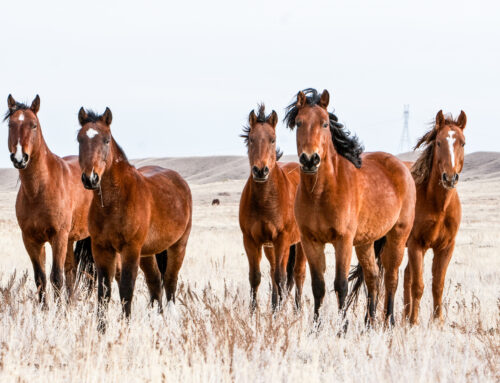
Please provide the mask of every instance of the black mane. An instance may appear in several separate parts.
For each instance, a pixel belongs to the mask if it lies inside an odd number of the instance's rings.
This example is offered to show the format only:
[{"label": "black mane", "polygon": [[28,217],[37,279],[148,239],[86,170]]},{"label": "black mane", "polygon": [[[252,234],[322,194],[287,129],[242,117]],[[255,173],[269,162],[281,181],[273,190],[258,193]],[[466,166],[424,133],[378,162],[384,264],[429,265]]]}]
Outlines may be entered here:
[{"label": "black mane", "polygon": [[[330,129],[332,137],[332,141],[337,152],[356,166],[356,168],[360,168],[362,164],[361,155],[364,149],[357,136],[351,136],[351,134],[338,120],[337,116],[333,113],[328,112],[329,116]],[[295,99],[286,109],[286,113],[284,121],[288,127],[293,130],[296,124],[295,118],[296,119],[298,112]],[[302,91],[306,96],[307,105],[313,106],[319,103],[321,96],[315,89],[309,88]]]},{"label": "black mane", "polygon": [[82,125],[88,123],[96,123],[101,119],[102,115],[100,115],[94,111],[89,109],[87,110],[86,111],[86,117],[85,119],[81,121]]},{"label": "black mane", "polygon": [[[266,116],[265,111],[265,106],[262,102],[262,104],[258,104],[258,112],[256,115],[258,124],[259,123],[266,123],[269,118],[270,118],[271,114],[270,114]],[[239,136],[244,139],[244,143],[248,149],[249,138],[249,134],[251,129],[250,125],[247,125],[243,127],[243,132],[244,133]],[[276,161],[279,161],[283,155],[283,150],[282,152],[278,146],[276,149]]]},{"label": "black mane", "polygon": [[5,121],[11,117],[16,111],[21,110],[27,110],[31,107],[23,103],[19,102],[16,101],[15,105],[13,108],[9,108],[5,114],[3,120],[4,121]]}]

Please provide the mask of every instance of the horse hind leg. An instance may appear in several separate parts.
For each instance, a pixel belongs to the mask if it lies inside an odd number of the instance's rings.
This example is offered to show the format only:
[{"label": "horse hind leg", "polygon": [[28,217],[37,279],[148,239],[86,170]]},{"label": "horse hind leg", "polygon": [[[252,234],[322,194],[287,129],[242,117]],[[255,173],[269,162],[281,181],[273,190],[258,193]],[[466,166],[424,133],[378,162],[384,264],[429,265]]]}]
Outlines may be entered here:
[{"label": "horse hind leg", "polygon": [[394,310],[394,303],[398,282],[398,272],[404,256],[404,252],[407,238],[411,229],[411,224],[399,224],[397,223],[387,235],[387,241],[381,253],[381,259],[384,270],[385,298],[386,324],[395,325]]},{"label": "horse hind leg", "polygon": [[167,300],[167,304],[170,302],[175,303],[175,295],[177,287],[178,275],[184,259],[185,255],[188,238],[189,238],[190,230],[186,230],[186,231],[179,241],[166,250],[168,254],[166,269],[164,276],[164,287],[166,294]]},{"label": "horse hind leg", "polygon": [[411,290],[412,278],[410,266],[410,262],[408,260],[408,264],[405,268],[404,275],[404,320],[408,320],[411,313],[412,307],[412,298],[411,296],[412,292]]},{"label": "horse hind leg", "polygon": [[145,276],[146,282],[150,295],[150,304],[152,308],[156,300],[158,307],[158,311],[162,313],[162,303],[161,299],[162,289],[162,276],[155,256],[141,256],[140,262],[140,266]]},{"label": "horse hind leg", "polygon": [[292,244],[289,249],[289,253],[287,262],[286,266],[287,282],[287,290],[289,293],[292,289],[294,284],[294,267],[296,260],[297,246],[298,245]]},{"label": "horse hind leg", "polygon": [[367,304],[367,311],[365,319],[366,324],[373,326],[376,318],[376,306],[378,299],[378,295],[379,267],[378,267],[375,255],[375,249],[372,243],[365,245],[356,247],[356,254],[363,271],[364,280],[368,291]]},{"label": "horse hind leg", "polygon": [[68,301],[72,299],[75,286],[76,278],[76,266],[75,257],[73,249],[73,241],[68,241],[67,248],[67,252],[65,261],[64,265],[65,281],[67,293],[67,297]]}]

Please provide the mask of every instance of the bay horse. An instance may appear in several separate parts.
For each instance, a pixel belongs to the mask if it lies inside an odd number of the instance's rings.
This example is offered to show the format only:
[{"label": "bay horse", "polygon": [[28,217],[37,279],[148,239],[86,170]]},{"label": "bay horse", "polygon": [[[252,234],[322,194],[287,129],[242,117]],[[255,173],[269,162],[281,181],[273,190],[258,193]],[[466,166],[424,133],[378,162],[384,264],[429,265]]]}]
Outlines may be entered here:
[{"label": "bay horse", "polygon": [[424,151],[410,168],[416,184],[417,195],[415,220],[408,242],[408,264],[405,269],[404,280],[404,291],[405,317],[409,319],[411,324],[418,324],[419,306],[424,287],[423,278],[423,261],[424,255],[428,249],[432,248],[434,255],[432,269],[433,316],[442,322],[442,295],[447,268],[452,257],[455,245],[455,239],[461,222],[461,205],[456,186],[463,167],[465,139],[464,132],[467,120],[466,114],[462,111],[456,121],[450,116],[444,116],[442,110],[437,113],[434,125],[417,143],[415,149],[422,147]]},{"label": "bay horse", "polygon": [[295,204],[295,215],[301,235],[301,241],[310,269],[314,302],[314,319],[319,320],[319,310],[325,294],[325,260],[324,247],[326,243],[332,243],[335,249],[336,271],[334,286],[338,301],[339,312],[343,310],[348,288],[348,277],[353,247],[366,275],[366,282],[368,290],[367,321],[374,322],[378,289],[378,267],[375,259],[374,242],[385,236],[387,241],[380,254],[385,271],[385,305],[386,323],[394,325],[394,298],[398,282],[398,269],[403,258],[405,245],[413,224],[416,194],[415,185],[409,170],[400,160],[388,153],[377,152],[361,155],[363,149],[356,136],[351,136],[339,122],[336,116],[328,112],[329,94],[325,89],[320,95],[314,88],[298,92],[295,101],[287,107],[285,121],[290,129],[296,128],[297,150],[301,166],[300,179]]},{"label": "bay horse", "polygon": [[[108,107],[101,116],[82,107],[79,112],[78,117],[81,128],[78,133],[79,151],[79,159],[82,183],[86,189],[93,190],[93,197],[89,212],[89,229],[92,240],[92,250],[98,274],[98,329],[104,331],[106,327],[105,314],[111,293],[111,282],[115,274],[117,263],[121,261],[121,270],[119,289],[123,312],[126,317],[130,316],[134,287],[139,265],[144,272],[151,298],[151,305],[156,300],[161,311],[161,283],[163,282],[168,302],[174,302],[178,276],[185,255],[186,247],[192,224],[192,199],[190,189],[186,182],[177,172],[156,166],[147,166],[137,169],[130,164],[124,152],[114,139],[111,132],[112,114]],[[159,256],[154,255],[164,255],[162,263]]]},{"label": "bay horse", "polygon": [[[9,131],[8,146],[13,166],[19,170],[20,187],[18,192],[15,206],[17,219],[22,233],[23,242],[32,262],[39,300],[46,308],[45,242],[51,243],[53,257],[53,262],[50,278],[57,296],[61,294],[64,281],[70,299],[74,286],[77,267],[73,245],[76,240],[78,252],[89,253],[90,247],[87,216],[93,194],[81,187],[80,180],[80,172],[77,156],[59,157],[51,152],[44,139],[37,114],[40,108],[40,98],[37,94],[30,106],[16,101],[10,94],[7,101],[8,110],[3,121],[8,120]],[[87,259],[92,259],[91,254]]]},{"label": "bay horse", "polygon": [[257,307],[257,291],[261,281],[260,264],[262,253],[262,247],[271,267],[272,291],[272,306],[274,311],[282,301],[284,294],[285,277],[288,291],[292,289],[295,278],[296,288],[295,307],[300,308],[302,289],[305,277],[306,260],[300,244],[300,235],[294,215],[294,204],[299,178],[299,164],[291,162],[287,163],[278,162],[282,154],[276,147],[276,126],[279,118],[274,110],[266,117],[265,106],[261,104],[257,115],[253,109],[249,114],[248,125],[241,136],[245,141],[247,147],[250,166],[250,175],[242,192],[239,209],[239,221],[249,265],[249,277],[251,292],[251,311]]}]

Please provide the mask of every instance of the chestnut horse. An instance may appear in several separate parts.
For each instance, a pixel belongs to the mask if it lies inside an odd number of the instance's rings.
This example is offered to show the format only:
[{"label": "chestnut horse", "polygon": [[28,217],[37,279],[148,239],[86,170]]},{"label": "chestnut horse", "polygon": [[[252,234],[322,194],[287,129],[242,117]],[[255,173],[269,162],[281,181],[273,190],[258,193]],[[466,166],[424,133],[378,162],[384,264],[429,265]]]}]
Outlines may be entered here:
[{"label": "chestnut horse", "polygon": [[[100,330],[105,330],[105,313],[111,292],[111,282],[114,276],[119,252],[121,263],[121,274],[119,284],[119,290],[125,316],[130,316],[134,287],[139,265],[144,272],[151,297],[151,303],[157,301],[161,311],[161,279],[163,281],[168,303],[175,300],[175,296],[178,274],[183,262],[192,222],[192,199],[189,186],[177,172],[156,166],[147,166],[137,169],[129,163],[125,154],[111,134],[110,125],[112,121],[112,113],[108,107],[102,116],[86,110],[81,107],[78,116],[81,127],[78,135],[81,178],[85,188],[93,190],[94,194],[89,213],[89,229],[92,240],[92,249],[98,273],[98,318]],[[167,260],[161,273],[154,255],[166,251]]]},{"label": "chestnut horse", "polygon": [[243,137],[247,146],[251,173],[242,192],[239,210],[239,220],[249,264],[249,278],[251,290],[251,310],[257,307],[257,292],[261,279],[260,266],[262,246],[271,266],[272,292],[272,306],[274,310],[282,300],[286,275],[288,291],[292,288],[295,278],[296,286],[296,307],[300,308],[302,288],[305,277],[306,260],[300,244],[300,235],[293,212],[296,192],[299,179],[299,163],[277,163],[282,154],[276,147],[276,128],[278,117],[275,111],[266,117],[264,105],[260,105],[257,116],[252,109],[249,118],[249,125],[245,127]]},{"label": "chestnut horse", "polygon": [[420,139],[415,148],[423,147],[424,150],[411,169],[416,184],[417,194],[415,221],[407,244],[409,261],[405,270],[404,287],[405,317],[409,318],[411,324],[418,324],[419,306],[424,287],[423,278],[423,260],[425,252],[432,247],[434,255],[432,269],[432,289],[434,305],[434,317],[442,322],[442,295],[446,271],[454,250],[456,235],[458,231],[461,219],[461,204],[456,188],[460,173],[463,167],[465,138],[463,133],[467,119],[463,110],[456,121],[450,116],[444,116],[441,109],[437,114],[434,127]]},{"label": "chestnut horse", "polygon": [[64,281],[63,270],[69,299],[74,288],[77,266],[73,246],[73,242],[81,240],[76,246],[80,251],[88,253],[89,246],[87,217],[92,194],[81,187],[78,160],[77,156],[72,156],[61,158],[51,152],[44,139],[37,114],[40,107],[40,98],[38,94],[29,106],[18,102],[9,94],[8,99],[8,109],[4,120],[8,120],[9,130],[8,145],[12,163],[19,171],[20,186],[16,201],[16,214],[22,233],[23,242],[32,262],[40,302],[46,307],[45,294],[46,290],[45,253],[45,243],[49,242],[52,248],[53,262],[50,278],[57,296],[60,295]]},{"label": "chestnut horse", "polygon": [[328,113],[329,93],[325,90],[320,95],[314,88],[298,92],[295,102],[288,106],[285,120],[291,129],[297,126],[297,146],[301,171],[295,206],[295,215],[301,235],[302,246],[309,264],[312,281],[312,288],[315,302],[314,313],[316,321],[325,293],[325,260],[324,247],[326,243],[332,243],[335,249],[336,271],[334,286],[337,295],[339,310],[343,310],[348,288],[348,278],[353,246],[365,273],[368,290],[368,306],[367,319],[371,322],[375,319],[378,288],[378,267],[375,260],[374,242],[386,235],[387,239],[381,254],[382,262],[385,269],[385,285],[386,291],[385,304],[386,320],[394,324],[393,308],[398,279],[398,269],[403,258],[405,245],[413,224],[416,194],[414,182],[410,172],[400,160],[388,153],[378,152],[365,154],[361,157],[362,148],[356,137],[351,137],[333,113]]}]

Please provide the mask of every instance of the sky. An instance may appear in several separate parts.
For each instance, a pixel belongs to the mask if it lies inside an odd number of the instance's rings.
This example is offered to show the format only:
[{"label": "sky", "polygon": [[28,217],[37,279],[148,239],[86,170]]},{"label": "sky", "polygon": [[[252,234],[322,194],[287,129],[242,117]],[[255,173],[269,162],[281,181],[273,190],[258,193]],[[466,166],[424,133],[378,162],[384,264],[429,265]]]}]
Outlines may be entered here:
[{"label": "sky", "polygon": [[[219,155],[225,154],[246,155],[246,149],[239,135],[250,111],[263,101],[270,112],[274,108],[280,117],[277,142],[286,154],[296,154],[295,135],[282,124],[285,109],[299,89],[311,87],[330,92],[330,105],[348,129],[358,135],[368,151],[380,150],[397,153],[408,149],[400,147],[404,104],[410,104],[409,130],[412,144],[424,133],[439,110],[456,115],[463,109],[468,115],[466,152],[500,150],[500,130],[498,114],[500,102],[500,3],[496,1],[294,1],[245,1],[223,0],[199,1],[49,1],[10,1],[2,4],[0,16],[0,112],[6,112],[9,92],[19,101],[31,102],[37,93],[41,98],[39,117],[44,136],[51,150],[58,155],[77,154],[78,109],[82,106],[101,112],[108,106],[113,112],[112,133],[130,158]],[[11,167],[7,145],[7,123],[0,124],[4,148],[0,153],[0,167]]]}]

